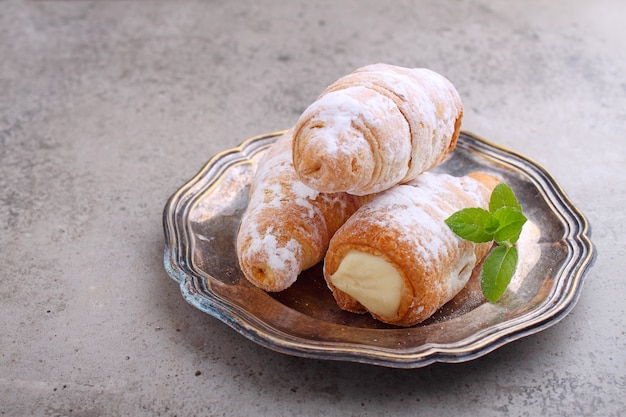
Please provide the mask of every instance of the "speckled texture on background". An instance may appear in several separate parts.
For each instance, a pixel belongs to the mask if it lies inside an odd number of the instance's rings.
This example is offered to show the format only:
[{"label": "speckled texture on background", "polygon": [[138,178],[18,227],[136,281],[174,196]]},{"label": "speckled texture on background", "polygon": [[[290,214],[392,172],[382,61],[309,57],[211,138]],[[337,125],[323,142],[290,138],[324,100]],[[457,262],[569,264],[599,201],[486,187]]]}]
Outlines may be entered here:
[{"label": "speckled texture on background", "polygon": [[[316,415],[369,416],[393,415],[490,416],[626,415],[625,261],[626,141],[622,136],[626,120],[626,3],[619,0],[583,1],[310,1],[22,1],[0,0],[0,415],[71,416]],[[562,322],[540,333],[508,345],[480,359],[461,365],[436,365],[416,370],[396,370],[348,363],[326,362],[285,356],[257,346],[218,321],[188,306],[161,265],[164,243],[160,216],[167,198],[217,152],[255,135],[289,127],[325,86],[359,66],[376,62],[428,67],[449,77],[463,96],[466,112],[463,128],[533,158],[548,169],[590,221],[598,254],[577,306]]]}]

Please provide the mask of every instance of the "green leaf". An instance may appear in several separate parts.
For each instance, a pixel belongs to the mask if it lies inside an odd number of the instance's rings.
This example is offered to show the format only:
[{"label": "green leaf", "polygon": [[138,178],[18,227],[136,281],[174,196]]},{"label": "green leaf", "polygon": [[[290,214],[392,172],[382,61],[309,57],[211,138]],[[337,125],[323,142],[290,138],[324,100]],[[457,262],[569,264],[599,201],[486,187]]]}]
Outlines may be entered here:
[{"label": "green leaf", "polygon": [[519,209],[512,207],[503,207],[496,210],[492,215],[499,221],[499,226],[494,235],[494,240],[499,244],[506,244],[505,241],[512,245],[517,241],[521,233],[524,224],[526,223],[527,219]]},{"label": "green leaf", "polygon": [[513,246],[506,247],[504,246],[498,246],[492,250],[483,263],[481,275],[481,289],[484,295],[490,302],[494,303],[502,296],[510,282],[517,266],[518,254],[517,249]]},{"label": "green leaf", "polygon": [[498,222],[491,213],[481,208],[467,208],[454,213],[444,221],[450,227],[453,232],[463,239],[478,243],[488,242],[493,240],[494,236],[494,232],[498,229]]},{"label": "green leaf", "polygon": [[496,186],[492,192],[490,199],[489,206],[489,212],[494,213],[499,209],[505,207],[512,207],[517,209],[520,211],[522,210],[520,205],[511,187],[504,183],[501,183]]},{"label": "green leaf", "polygon": [[471,208],[460,210],[444,221],[461,238],[477,243],[494,241],[498,244],[487,256],[482,266],[481,277],[481,288],[484,295],[490,302],[494,303],[502,296],[509,284],[516,270],[518,259],[518,251],[515,245],[527,220],[513,191],[508,185],[501,183],[494,188],[490,198],[488,211],[481,208]]}]

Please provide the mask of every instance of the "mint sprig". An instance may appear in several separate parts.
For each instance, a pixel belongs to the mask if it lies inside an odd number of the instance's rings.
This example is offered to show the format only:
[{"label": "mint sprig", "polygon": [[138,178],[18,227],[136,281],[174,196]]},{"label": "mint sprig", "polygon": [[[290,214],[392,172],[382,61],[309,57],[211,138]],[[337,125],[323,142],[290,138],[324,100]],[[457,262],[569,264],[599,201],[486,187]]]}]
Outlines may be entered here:
[{"label": "mint sprig", "polygon": [[511,187],[504,183],[500,183],[493,189],[489,203],[489,211],[482,208],[467,208],[456,212],[444,221],[454,233],[463,239],[478,243],[494,241],[496,245],[485,259],[481,272],[481,289],[484,295],[490,302],[494,303],[502,296],[509,284],[516,270],[518,258],[518,252],[515,245],[527,220],[517,199]]}]

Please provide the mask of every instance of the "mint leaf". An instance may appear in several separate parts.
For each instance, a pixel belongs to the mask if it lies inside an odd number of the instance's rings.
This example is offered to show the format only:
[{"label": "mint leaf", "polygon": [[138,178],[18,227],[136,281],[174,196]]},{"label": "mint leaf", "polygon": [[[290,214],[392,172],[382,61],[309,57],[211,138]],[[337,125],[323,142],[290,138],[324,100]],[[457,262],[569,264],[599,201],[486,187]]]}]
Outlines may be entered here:
[{"label": "mint leaf", "polygon": [[492,215],[498,220],[499,224],[498,228],[494,234],[494,240],[501,245],[508,243],[509,244],[514,244],[518,239],[521,233],[523,225],[526,223],[527,219],[520,210],[514,207],[509,206],[505,207],[502,207],[496,210]]},{"label": "mint leaf", "polygon": [[451,229],[456,234],[463,239],[478,243],[488,242],[494,239],[494,232],[498,229],[499,223],[492,214],[486,210],[481,208],[467,208],[456,212],[446,219],[445,222]]},{"label": "mint leaf", "polygon": [[518,257],[518,252],[515,245],[527,220],[517,199],[511,187],[501,182],[493,189],[489,203],[489,211],[481,208],[468,208],[458,211],[450,216],[445,222],[455,234],[464,239],[477,243],[495,241],[497,245],[484,260],[481,273],[481,289],[485,297],[491,302],[496,302],[505,291],[516,269]]},{"label": "mint leaf", "polygon": [[511,187],[504,183],[501,183],[496,186],[492,192],[490,199],[489,206],[489,212],[494,213],[499,209],[505,207],[512,207],[517,209],[521,211],[521,207]]},{"label": "mint leaf", "polygon": [[481,289],[484,295],[490,302],[494,303],[502,296],[510,282],[517,266],[518,252],[514,246],[498,246],[492,250],[483,263],[481,275]]}]

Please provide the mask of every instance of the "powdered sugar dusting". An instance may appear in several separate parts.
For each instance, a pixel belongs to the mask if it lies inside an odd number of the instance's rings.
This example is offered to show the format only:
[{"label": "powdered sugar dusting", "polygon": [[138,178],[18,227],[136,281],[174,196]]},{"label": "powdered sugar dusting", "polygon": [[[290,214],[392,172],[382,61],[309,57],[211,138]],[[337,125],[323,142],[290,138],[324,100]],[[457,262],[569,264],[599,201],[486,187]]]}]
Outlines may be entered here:
[{"label": "powdered sugar dusting", "polygon": [[247,208],[242,218],[237,238],[237,253],[242,271],[248,280],[268,291],[280,291],[291,285],[302,270],[311,266],[321,260],[327,247],[330,233],[335,233],[330,228],[327,217],[335,228],[356,210],[356,200],[351,196],[344,194],[321,194],[298,180],[291,159],[291,150],[292,138],[291,132],[287,132],[276,141],[259,162],[259,166],[251,186]]},{"label": "powdered sugar dusting", "polygon": [[[451,147],[458,119],[462,116],[462,104],[457,91],[447,79],[433,71],[423,68],[410,69],[384,64],[375,64],[360,68],[331,84],[322,94],[301,116],[296,126],[297,151],[293,157],[309,160],[326,161],[324,165],[333,169],[335,175],[322,175],[317,164],[308,161],[303,167],[311,168],[312,178],[306,169],[301,170],[297,160],[295,165],[303,181],[314,188],[328,192],[345,191],[359,195],[379,192],[401,182],[409,181],[444,160]],[[370,181],[357,178],[348,184],[340,178],[347,178],[352,161],[346,155],[359,158],[368,168],[366,175]],[[369,152],[374,155],[366,160],[361,154]]]},{"label": "powdered sugar dusting", "polygon": [[485,207],[488,203],[489,189],[470,177],[455,177],[445,174],[424,173],[408,184],[396,186],[375,196],[370,202],[361,207],[335,236],[326,262],[332,269],[341,262],[340,258],[346,249],[364,248],[389,260],[404,274],[410,289],[404,294],[411,299],[411,305],[398,312],[398,319],[393,319],[392,324],[411,325],[423,320],[448,301],[466,284],[477,262],[487,249],[487,244],[475,244],[461,239],[446,225],[445,220],[456,211],[473,206]]},{"label": "powdered sugar dusting", "polygon": [[459,178],[444,174],[424,173],[408,184],[394,187],[378,195],[369,203],[362,207],[360,213],[364,211],[379,212],[385,212],[384,216],[379,217],[384,224],[380,225],[382,230],[394,229],[404,231],[398,239],[411,247],[421,259],[432,259],[436,263],[441,263],[450,248],[458,247],[460,240],[445,223],[445,219],[458,210],[472,206],[484,206],[488,200],[488,190],[477,181],[467,177]]},{"label": "powdered sugar dusting", "polygon": [[[348,134],[354,127],[354,122],[358,120],[365,125],[375,126],[386,121],[387,115],[395,110],[395,104],[383,95],[363,91],[367,88],[360,86],[355,86],[350,88],[330,92],[323,95],[302,114],[301,119],[314,126],[319,125],[309,139],[322,142],[319,146],[329,156],[335,155],[340,151],[344,153],[353,153],[361,144],[353,140],[357,138],[364,140],[361,135]],[[361,97],[366,97],[363,102]],[[352,141],[345,139],[349,137]]]},{"label": "powdered sugar dusting", "polygon": [[290,238],[285,245],[279,245],[278,240],[274,234],[275,230],[272,226],[261,233],[257,227],[250,230],[252,237],[252,242],[249,248],[250,253],[262,253],[266,264],[272,271],[282,271],[284,275],[296,276],[299,272],[300,263],[299,261],[302,257],[302,247],[296,239]]}]

